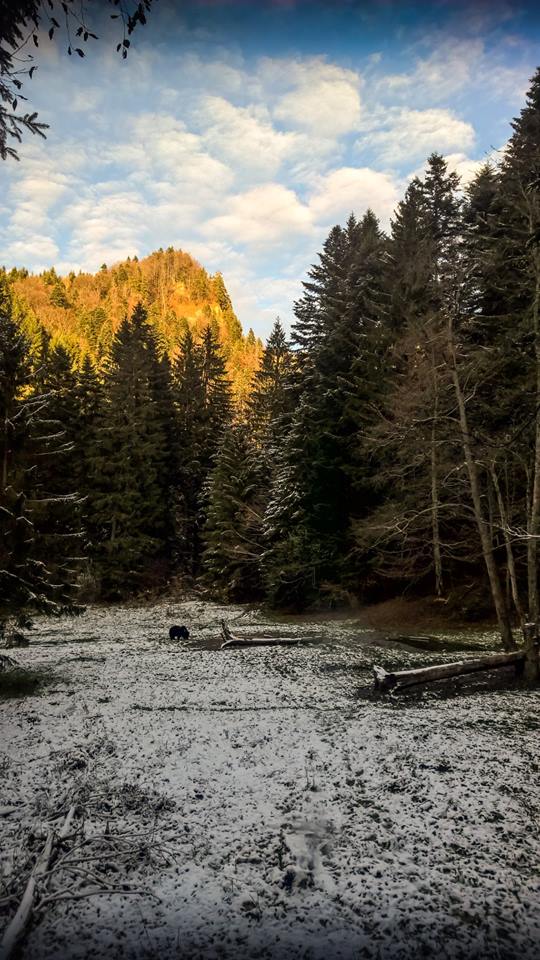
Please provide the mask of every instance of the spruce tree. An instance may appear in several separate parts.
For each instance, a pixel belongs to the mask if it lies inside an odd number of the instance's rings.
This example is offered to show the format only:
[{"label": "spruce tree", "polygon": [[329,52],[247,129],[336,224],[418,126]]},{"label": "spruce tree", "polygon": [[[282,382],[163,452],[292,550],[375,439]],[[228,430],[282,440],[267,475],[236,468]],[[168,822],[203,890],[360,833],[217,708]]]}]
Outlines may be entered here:
[{"label": "spruce tree", "polygon": [[260,366],[254,377],[250,398],[248,415],[257,441],[261,447],[269,447],[276,438],[276,433],[280,431],[283,420],[290,413],[291,403],[293,362],[291,350],[284,330],[279,318],[277,318],[265,347]]},{"label": "spruce tree", "polygon": [[77,379],[73,358],[63,346],[57,343],[45,351],[39,370],[39,394],[46,398],[47,418],[44,422],[43,457],[33,492],[42,499],[42,507],[36,513],[36,521],[40,531],[39,554],[57,579],[76,579],[84,560],[82,534],[81,498],[77,486],[77,477],[79,457],[77,426],[78,410],[75,390]]},{"label": "spruce tree", "polygon": [[252,391],[245,419],[232,425],[224,434],[208,485],[208,505],[204,536],[203,566],[205,579],[217,595],[230,600],[252,600],[262,596],[263,589],[260,571],[260,559],[264,548],[263,519],[269,501],[279,444],[283,438],[290,419],[290,380],[292,368],[292,356],[281,322],[277,320],[267,343],[259,370],[255,374]]},{"label": "spruce tree", "polygon": [[359,383],[368,375],[368,365],[361,359],[368,356],[367,344],[380,326],[382,302],[381,267],[384,255],[384,241],[373,213],[368,212],[359,224],[352,215],[345,228],[334,227],[326,242],[318,265],[311,269],[303,297],[296,306],[297,321],[292,332],[298,356],[297,378],[299,398],[287,437],[278,458],[279,464],[265,520],[266,551],[262,559],[265,581],[273,602],[299,605],[322,594],[339,599],[346,584],[346,570],[351,570],[350,553],[353,545],[351,519],[363,506],[366,493],[359,479],[356,437],[360,427],[356,397]]},{"label": "spruce tree", "polygon": [[216,455],[225,431],[230,425],[232,414],[231,386],[226,374],[226,366],[215,330],[210,325],[205,328],[201,341],[196,343],[189,329],[180,342],[178,354],[172,368],[173,393],[177,427],[177,475],[175,513],[176,546],[178,561],[187,573],[194,575],[199,569],[202,547],[202,531],[206,520],[208,479],[216,461]]},{"label": "spruce tree", "polygon": [[158,560],[163,557],[168,526],[167,453],[167,440],[158,402],[154,394],[155,353],[148,335],[145,311],[139,303],[130,319],[126,318],[115,335],[104,383],[104,396],[98,420],[90,502],[93,514],[94,561],[101,583],[102,596],[110,598],[125,596],[146,582],[151,582],[152,572]]},{"label": "spruce tree", "polygon": [[174,512],[175,556],[180,568],[192,575],[196,572],[199,548],[198,533],[200,522],[199,512],[201,491],[207,475],[204,453],[206,437],[204,406],[204,394],[200,351],[189,328],[180,340],[177,353],[172,364],[172,389],[175,414],[176,431],[174,443],[176,476],[174,484]]},{"label": "spruce tree", "polygon": [[261,501],[260,475],[253,454],[253,443],[249,424],[237,422],[224,433],[216,458],[216,463],[208,481],[206,495],[206,520],[204,529],[203,578],[214,594],[227,602],[247,602],[261,597],[261,587],[259,571],[260,535],[263,511]]},{"label": "spruce tree", "polygon": [[[4,634],[10,620],[22,627],[28,624],[28,616],[33,612],[55,615],[79,611],[74,599],[74,580],[61,575],[66,568],[59,558],[55,569],[50,568],[45,557],[39,524],[45,506],[41,482],[45,464],[51,457],[61,471],[63,450],[56,444],[51,443],[58,433],[58,423],[50,418],[48,411],[48,397],[32,389],[33,373],[29,342],[21,330],[20,315],[5,275],[0,275],[0,590],[0,633]],[[47,509],[66,503],[63,497],[47,496]]]},{"label": "spruce tree", "polygon": [[446,527],[446,500],[455,500],[455,490],[449,488],[446,481],[455,477],[448,460],[447,419],[452,407],[450,378],[446,363],[446,306],[452,299],[454,272],[458,257],[461,222],[461,202],[458,194],[459,178],[448,171],[446,163],[439,154],[431,154],[424,179],[416,178],[411,182],[393,220],[389,248],[390,320],[392,351],[387,398],[381,405],[382,418],[373,430],[373,449],[380,452],[380,475],[387,478],[387,490],[381,483],[383,504],[356,529],[360,548],[373,547],[371,563],[376,577],[387,576],[403,583],[415,581],[442,598],[446,586],[452,524],[459,527],[455,515]]}]

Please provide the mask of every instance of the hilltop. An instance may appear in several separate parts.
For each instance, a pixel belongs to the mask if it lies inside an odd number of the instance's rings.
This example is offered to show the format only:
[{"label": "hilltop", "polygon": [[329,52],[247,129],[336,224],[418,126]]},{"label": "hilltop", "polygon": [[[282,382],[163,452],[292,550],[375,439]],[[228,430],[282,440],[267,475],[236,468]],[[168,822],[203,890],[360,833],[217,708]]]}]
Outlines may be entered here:
[{"label": "hilltop", "polygon": [[161,249],[139,260],[136,256],[110,266],[103,264],[97,273],[71,273],[65,277],[59,276],[54,268],[37,275],[30,274],[25,269],[11,271],[10,278],[18,297],[27,309],[31,322],[34,317],[55,340],[80,355],[88,355],[98,363],[107,353],[113,337],[123,319],[139,300],[143,303],[165,349],[172,356],[183,333],[188,327],[197,337],[209,323],[214,327],[222,346],[236,395],[241,398],[246,394],[250,380],[260,361],[263,346],[250,329],[246,336],[235,313],[221,273],[210,275],[189,253],[169,247],[166,251]]}]

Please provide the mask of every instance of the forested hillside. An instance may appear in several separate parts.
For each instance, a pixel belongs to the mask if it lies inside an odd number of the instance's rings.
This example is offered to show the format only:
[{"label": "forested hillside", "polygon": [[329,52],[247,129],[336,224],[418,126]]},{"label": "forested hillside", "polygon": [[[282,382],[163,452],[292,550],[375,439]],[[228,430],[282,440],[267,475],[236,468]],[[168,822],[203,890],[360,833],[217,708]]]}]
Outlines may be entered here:
[{"label": "forested hillside", "polygon": [[[53,272],[39,278],[3,275],[1,283],[0,333],[3,339],[2,435],[3,587],[14,582],[31,607],[36,590],[27,571],[36,564],[40,579],[55,583],[60,605],[72,594],[57,587],[83,578],[100,597],[122,597],[145,586],[161,586],[174,573],[200,579],[213,594],[232,601],[263,600],[277,607],[295,608],[416,593],[484,613],[493,605],[505,646],[512,646],[511,623],[538,619],[537,548],[540,525],[540,70],[499,164],[486,164],[465,189],[440,154],[430,155],[424,176],[412,178],[386,235],[370,209],[331,230],[297,304],[290,342],[277,321],[258,368],[246,362],[249,398],[236,403],[225,363],[256,345],[245,343],[219,274],[212,280],[185,255],[170,251],[87,276],[59,280]],[[66,348],[85,347],[82,367]],[[37,348],[29,342],[29,303]],[[35,334],[41,322],[54,340]]]},{"label": "forested hillside", "polygon": [[223,348],[235,392],[240,396],[245,396],[251,376],[258,364],[262,346],[251,331],[244,337],[221,274],[210,275],[188,253],[168,247],[139,260],[136,256],[111,266],[103,265],[97,274],[71,273],[66,277],[59,276],[53,268],[39,275],[31,275],[24,269],[10,272],[14,291],[25,306],[31,335],[39,325],[75,356],[87,355],[97,364],[109,353],[113,338],[125,316],[130,315],[137,303],[141,302],[162,346],[172,355],[180,339],[189,330],[197,337],[208,324],[212,325]]}]

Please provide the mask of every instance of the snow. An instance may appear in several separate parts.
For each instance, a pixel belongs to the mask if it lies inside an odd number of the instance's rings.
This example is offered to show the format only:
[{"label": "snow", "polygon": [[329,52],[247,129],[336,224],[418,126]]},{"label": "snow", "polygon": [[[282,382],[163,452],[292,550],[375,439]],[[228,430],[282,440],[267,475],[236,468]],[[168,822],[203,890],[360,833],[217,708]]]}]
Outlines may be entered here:
[{"label": "snow", "polygon": [[[361,958],[537,958],[540,939],[538,734],[539,692],[516,689],[509,674],[492,685],[479,678],[396,698],[374,698],[359,689],[370,683],[373,662],[394,669],[454,659],[464,637],[444,637],[437,653],[389,645],[351,620],[270,619],[257,612],[193,601],[152,607],[93,608],[78,620],[38,623],[31,647],[12,652],[24,667],[49,674],[46,686],[28,697],[0,700],[0,913],[7,923],[18,903],[1,898],[20,894],[50,825],[60,825],[73,799],[84,809],[84,853],[108,888],[124,891],[48,902],[23,941],[21,960],[78,960],[89,957],[134,958]],[[299,636],[298,646],[218,649],[220,618],[225,617],[235,634]],[[70,867],[63,847],[45,896],[67,896],[89,890],[89,882]],[[167,630],[172,623],[189,625],[190,641],[170,643]],[[477,634],[465,657],[495,647],[491,634]]]}]

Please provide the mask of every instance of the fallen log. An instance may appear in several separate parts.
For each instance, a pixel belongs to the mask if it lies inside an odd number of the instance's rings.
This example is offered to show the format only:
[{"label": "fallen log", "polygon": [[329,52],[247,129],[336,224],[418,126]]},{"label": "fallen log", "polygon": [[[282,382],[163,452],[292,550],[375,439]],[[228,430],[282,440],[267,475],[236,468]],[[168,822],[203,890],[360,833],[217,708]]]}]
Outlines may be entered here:
[{"label": "fallen log", "polygon": [[8,960],[25,933],[33,913],[34,903],[39,884],[47,874],[54,853],[58,844],[68,836],[76,810],[76,805],[71,805],[57,836],[53,830],[49,830],[45,844],[33,868],[18,908],[13,918],[6,928],[0,944],[0,960]]},{"label": "fallen log", "polygon": [[223,640],[220,649],[235,647],[270,646],[281,645],[296,645],[299,639],[295,637],[256,637],[250,638],[242,637],[232,634],[226,623],[222,620],[221,632]]},{"label": "fallen log", "polygon": [[373,667],[375,690],[382,692],[390,690],[396,691],[423,683],[441,680],[482,671],[496,669],[513,665],[521,672],[526,660],[526,651],[522,649],[507,653],[493,654],[484,657],[421,668],[394,672],[388,672],[378,665]]}]

